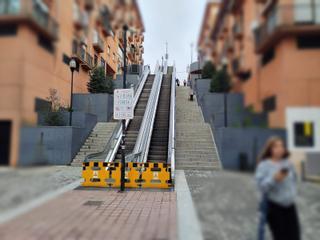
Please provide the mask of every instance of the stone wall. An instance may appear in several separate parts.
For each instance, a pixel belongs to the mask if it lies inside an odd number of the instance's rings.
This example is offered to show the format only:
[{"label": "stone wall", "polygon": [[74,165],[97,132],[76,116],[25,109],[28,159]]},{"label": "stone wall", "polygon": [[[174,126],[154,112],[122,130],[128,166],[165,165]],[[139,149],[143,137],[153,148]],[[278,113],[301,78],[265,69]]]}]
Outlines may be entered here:
[{"label": "stone wall", "polygon": [[98,123],[99,122],[107,122],[111,120],[113,115],[113,95],[107,94],[74,94],[73,97],[73,102],[74,100],[73,107],[74,111],[78,111],[93,114],[97,116]]},{"label": "stone wall", "polygon": [[96,115],[81,113],[74,113],[73,127],[66,126],[58,127],[41,126],[37,127],[21,127],[20,138],[19,166],[44,165],[63,165],[70,164],[72,160],[75,156],[98,121]]},{"label": "stone wall", "polygon": [[257,158],[263,147],[268,138],[275,135],[279,136],[286,140],[286,131],[279,129],[272,129],[250,128],[219,128],[214,130],[214,135],[218,150],[224,169],[235,170],[240,170],[244,171],[253,170],[256,165]]}]

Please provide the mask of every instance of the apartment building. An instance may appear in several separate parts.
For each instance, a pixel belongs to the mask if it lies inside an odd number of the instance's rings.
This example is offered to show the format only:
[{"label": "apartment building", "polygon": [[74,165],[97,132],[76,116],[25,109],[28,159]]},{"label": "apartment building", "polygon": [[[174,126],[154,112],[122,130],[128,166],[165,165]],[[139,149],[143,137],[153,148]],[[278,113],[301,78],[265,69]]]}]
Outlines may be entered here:
[{"label": "apartment building", "polygon": [[[0,121],[0,164],[8,164],[15,165],[18,158],[19,140],[19,130],[22,125],[35,125],[37,121],[37,112],[46,104],[50,89],[56,89],[63,105],[68,106],[70,101],[71,73],[68,65],[71,58],[75,58],[78,64],[74,77],[74,93],[86,93],[90,70],[99,65],[105,68],[106,74],[113,75],[118,72],[119,64],[119,50],[122,46],[117,34],[124,21],[123,12],[130,16],[129,29],[134,29],[141,46],[143,42],[143,25],[136,1],[101,0],[72,0],[68,1],[48,0],[0,0],[0,7]],[[141,50],[136,59],[132,59],[131,63],[143,63]],[[120,13],[120,17],[115,16],[115,13]],[[127,43],[132,44],[129,38]]]},{"label": "apartment building", "polygon": [[211,34],[215,25],[215,22],[217,18],[218,10],[219,12],[220,1],[215,0],[211,0],[206,3],[204,18],[203,16],[201,29],[198,41],[198,47],[199,61],[201,62],[212,61],[213,63],[215,56],[216,58],[216,52],[214,51],[214,47],[212,37],[211,39]]},{"label": "apartment building", "polygon": [[212,39],[217,53],[216,64],[227,64],[233,83],[233,92],[244,92],[246,105],[257,111],[262,111],[268,113],[269,127],[285,127],[285,112],[288,107],[319,106],[320,102],[320,21],[320,0],[280,0],[276,1],[252,0],[243,0],[237,1],[225,0],[220,5],[219,12],[212,35]]}]

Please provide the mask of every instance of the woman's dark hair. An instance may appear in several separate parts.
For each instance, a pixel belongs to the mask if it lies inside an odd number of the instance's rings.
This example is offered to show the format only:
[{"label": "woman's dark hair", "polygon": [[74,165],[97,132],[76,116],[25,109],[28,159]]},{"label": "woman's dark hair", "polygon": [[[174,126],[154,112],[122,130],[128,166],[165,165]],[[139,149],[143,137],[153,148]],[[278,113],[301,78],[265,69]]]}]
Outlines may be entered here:
[{"label": "woman's dark hair", "polygon": [[[258,159],[258,163],[259,162],[263,161],[272,157],[272,149],[274,146],[276,142],[280,141],[284,143],[284,142],[282,138],[277,136],[272,136],[274,137],[269,138],[264,147]],[[285,148],[285,151],[283,156],[281,157],[284,159],[288,158],[290,155],[289,151]]]}]

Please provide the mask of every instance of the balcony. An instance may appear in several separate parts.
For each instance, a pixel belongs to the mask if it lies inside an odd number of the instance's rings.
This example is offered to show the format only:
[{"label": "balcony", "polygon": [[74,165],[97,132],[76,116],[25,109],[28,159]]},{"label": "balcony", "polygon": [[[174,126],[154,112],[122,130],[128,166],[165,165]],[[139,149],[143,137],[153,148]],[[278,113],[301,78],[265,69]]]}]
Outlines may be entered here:
[{"label": "balcony", "polygon": [[2,0],[0,6],[0,24],[8,24],[15,23],[24,22],[30,25],[34,29],[49,39],[54,40],[58,40],[58,25],[54,18],[50,17],[49,10],[43,2],[41,5],[39,1],[31,0]]},{"label": "balcony", "polygon": [[92,69],[94,65],[93,64],[93,57],[83,48],[81,44],[79,44],[76,42],[73,43],[73,48],[72,50],[73,56],[75,59],[80,65],[82,67],[86,70],[90,70]]},{"label": "balcony", "polygon": [[239,78],[239,80],[244,81],[248,80],[249,79],[251,75],[251,71],[247,68],[244,65],[243,59],[240,57],[232,60],[232,68],[233,74]]},{"label": "balcony", "polygon": [[233,34],[236,39],[241,39],[243,36],[243,28],[241,24],[242,23],[236,22],[235,22],[232,28],[232,30]]},{"label": "balcony", "polygon": [[234,39],[231,37],[230,37],[226,40],[225,44],[227,45],[225,46],[228,52],[229,53],[233,53],[234,51]]},{"label": "balcony", "polygon": [[113,36],[113,33],[110,20],[111,20],[111,15],[108,8],[105,6],[104,6],[101,11],[98,20],[98,22],[100,22],[102,26],[102,30],[105,36]]},{"label": "balcony", "polygon": [[94,6],[95,0],[85,0],[84,3],[85,9],[89,11],[93,10],[94,8]]},{"label": "balcony", "polygon": [[293,36],[297,35],[314,34],[320,34],[320,10],[319,12],[320,5],[314,4],[297,4],[295,5],[285,5],[275,6],[268,14],[264,23],[261,24],[255,31],[255,35],[256,53],[262,53],[275,45],[282,38],[289,35]]},{"label": "balcony", "polygon": [[87,12],[81,10],[77,8],[79,7],[75,7],[74,9],[73,16],[74,20],[74,24],[75,28],[79,30],[88,27],[89,23],[89,16]]},{"label": "balcony", "polygon": [[105,52],[104,51],[104,43],[101,37],[100,37],[98,32],[97,31],[93,31],[93,48],[99,53]]}]

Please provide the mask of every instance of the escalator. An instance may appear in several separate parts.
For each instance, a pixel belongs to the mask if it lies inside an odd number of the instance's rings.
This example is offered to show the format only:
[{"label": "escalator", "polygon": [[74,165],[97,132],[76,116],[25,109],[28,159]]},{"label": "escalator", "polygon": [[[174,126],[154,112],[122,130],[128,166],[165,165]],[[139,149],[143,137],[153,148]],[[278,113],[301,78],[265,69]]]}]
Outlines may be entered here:
[{"label": "escalator", "polygon": [[[139,188],[171,188],[174,183],[175,153],[175,79],[176,71],[174,67],[161,66],[157,64],[154,76],[147,72],[142,82],[138,87],[137,93],[134,102],[135,110],[133,119],[126,121],[125,149],[126,163],[126,187]],[[123,139],[121,123],[120,121],[113,134],[109,140],[103,153],[97,153],[86,158],[83,170],[83,186],[104,187],[119,187],[122,168],[121,160],[122,156],[121,141]]]},{"label": "escalator", "polygon": [[[126,137],[126,146],[125,153],[126,155],[130,154],[133,151],[137,138],[141,125],[142,121],[146,108],[150,94],[151,90],[155,77],[155,75],[149,75],[144,86],[141,94],[135,109],[134,115],[134,119],[131,120],[130,123],[127,128]],[[119,148],[117,152],[115,160],[117,161],[121,160],[121,149]]]},{"label": "escalator", "polygon": [[156,116],[154,124],[149,150],[147,161],[155,163],[158,162],[167,163],[168,153],[169,127],[170,113],[170,104],[171,88],[172,74],[167,74],[163,76],[163,77],[157,109]]}]

